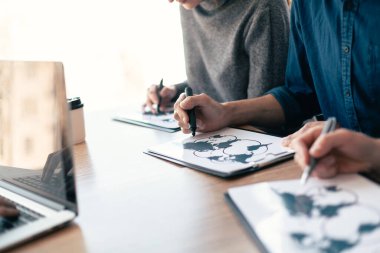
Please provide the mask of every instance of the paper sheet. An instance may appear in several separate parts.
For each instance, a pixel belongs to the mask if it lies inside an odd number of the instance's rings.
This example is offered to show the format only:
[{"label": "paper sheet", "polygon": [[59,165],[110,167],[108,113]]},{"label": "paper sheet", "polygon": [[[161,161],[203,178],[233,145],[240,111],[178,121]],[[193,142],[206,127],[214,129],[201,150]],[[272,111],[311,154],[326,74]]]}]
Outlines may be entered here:
[{"label": "paper sheet", "polygon": [[268,250],[273,253],[288,252],[359,253],[365,252],[369,253],[380,252],[380,187],[374,183],[358,175],[346,175],[329,180],[320,180],[313,178],[305,186],[301,186],[299,180],[282,181],[263,183],[229,189],[228,193],[258,237]]},{"label": "paper sheet", "polygon": [[294,153],[289,149],[282,147],[281,142],[281,138],[273,136],[238,129],[227,128],[215,132],[196,135],[195,137],[186,137],[150,148],[149,151],[190,164],[216,171],[227,173],[254,166],[258,166],[266,164],[279,158]]},{"label": "paper sheet", "polygon": [[157,115],[150,112],[141,113],[139,112],[133,112],[131,113],[120,113],[115,116],[114,119],[128,123],[134,124],[161,130],[168,130],[171,132],[180,130],[177,121],[173,118],[174,113],[172,112],[166,113],[162,113]]}]

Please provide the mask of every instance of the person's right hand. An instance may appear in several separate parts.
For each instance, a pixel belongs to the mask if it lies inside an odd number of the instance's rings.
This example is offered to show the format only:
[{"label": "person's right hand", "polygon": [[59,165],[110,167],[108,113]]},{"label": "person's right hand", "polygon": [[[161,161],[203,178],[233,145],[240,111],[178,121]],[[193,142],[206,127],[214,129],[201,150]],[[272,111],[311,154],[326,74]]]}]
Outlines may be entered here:
[{"label": "person's right hand", "polygon": [[229,125],[226,109],[224,105],[217,102],[205,94],[196,95],[188,97],[183,93],[182,93],[176,102],[174,106],[175,112],[174,117],[178,122],[178,124],[181,128],[182,132],[187,134],[191,132],[189,128],[189,118],[187,112],[189,110],[195,108],[196,119],[197,129],[198,132],[206,132],[218,130],[223,128]]},{"label": "person's right hand", "polygon": [[380,140],[367,136],[361,133],[352,131],[345,129],[339,129],[333,132],[321,135],[320,136],[323,126],[317,126],[309,129],[301,135],[294,139],[291,144],[291,148],[293,148],[296,153],[295,160],[303,169],[309,164],[311,155],[319,160],[312,174],[321,178],[328,178],[340,173],[354,173],[366,171],[375,168],[380,168],[380,160],[379,156],[380,148]]},{"label": "person's right hand", "polygon": [[[157,108],[153,105],[158,105],[159,99],[157,95],[158,87],[158,85],[154,84],[148,88],[146,101],[144,105],[143,104],[143,108],[144,110],[147,106],[153,113],[157,113]],[[164,86],[160,92],[159,94],[161,98],[161,101],[160,110],[163,111],[170,105],[171,100],[175,97],[176,93],[176,89],[174,85],[170,86]]]},{"label": "person's right hand", "polygon": [[0,217],[17,217],[19,214],[19,212],[13,204],[1,197],[0,198]]}]

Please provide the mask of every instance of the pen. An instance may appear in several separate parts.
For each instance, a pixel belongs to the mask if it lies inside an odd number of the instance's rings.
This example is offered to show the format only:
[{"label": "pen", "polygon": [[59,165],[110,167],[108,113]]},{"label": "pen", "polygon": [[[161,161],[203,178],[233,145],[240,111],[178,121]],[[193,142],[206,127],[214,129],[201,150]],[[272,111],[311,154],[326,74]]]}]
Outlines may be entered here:
[{"label": "pen", "polygon": [[[317,165],[318,159],[311,157],[309,165],[304,169],[302,176],[300,181],[301,185],[305,185],[310,175]],[[335,130],[336,126],[336,118],[334,117],[329,117],[325,123],[324,122],[324,126],[320,135],[322,135],[326,134]]]},{"label": "pen", "polygon": [[160,82],[159,86],[156,91],[157,91],[157,95],[159,100],[157,106],[157,112],[159,115],[160,111],[160,108],[162,100],[162,97],[161,99],[160,93],[164,86],[163,83],[163,77]]},{"label": "pen", "polygon": [[[187,111],[189,117],[190,129],[192,133],[192,136],[195,136],[195,133],[197,128],[196,123],[196,119],[195,110],[194,108],[192,109]],[[186,97],[192,96],[193,94],[193,92],[191,88],[190,87],[186,87],[185,91]]]}]

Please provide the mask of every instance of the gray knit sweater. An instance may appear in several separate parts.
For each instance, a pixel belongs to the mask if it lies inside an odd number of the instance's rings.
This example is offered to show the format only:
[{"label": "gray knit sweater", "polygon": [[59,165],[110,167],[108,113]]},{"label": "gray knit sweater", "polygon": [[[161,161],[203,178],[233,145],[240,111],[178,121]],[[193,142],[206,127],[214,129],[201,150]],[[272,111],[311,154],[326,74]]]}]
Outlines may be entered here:
[{"label": "gray knit sweater", "polygon": [[274,87],[284,83],[285,70],[288,44],[289,22],[289,11],[285,0],[204,0],[194,10],[187,10],[180,6],[186,64],[187,81],[176,86],[181,92],[187,84],[192,87],[195,93],[205,93],[220,102],[250,98],[259,96]]}]

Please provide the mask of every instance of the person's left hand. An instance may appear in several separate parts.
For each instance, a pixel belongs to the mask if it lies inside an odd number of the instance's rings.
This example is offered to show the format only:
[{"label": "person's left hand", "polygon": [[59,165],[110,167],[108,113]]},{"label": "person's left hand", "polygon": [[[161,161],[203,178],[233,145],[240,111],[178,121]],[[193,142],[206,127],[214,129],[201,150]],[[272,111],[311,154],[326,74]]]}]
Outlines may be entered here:
[{"label": "person's left hand", "polygon": [[162,100],[161,101],[160,108],[156,108],[155,109],[154,104],[158,106],[159,103],[158,90],[159,89],[157,84],[153,84],[148,88],[147,93],[147,95],[146,100],[142,107],[142,111],[144,112],[146,108],[151,109],[149,110],[155,114],[159,111],[165,112],[169,106],[172,99],[175,97],[176,93],[176,88],[174,85],[168,86],[164,86],[160,92],[159,91],[159,96],[160,96]]},{"label": "person's left hand", "polygon": [[324,121],[313,121],[307,123],[301,128],[297,131],[287,136],[282,139],[282,145],[286,147],[290,147],[293,140],[300,136],[310,129],[311,128],[321,126],[326,122]]},{"label": "person's left hand", "polygon": [[0,198],[0,217],[17,217],[19,214],[19,212],[14,205],[5,199],[1,197]]}]

